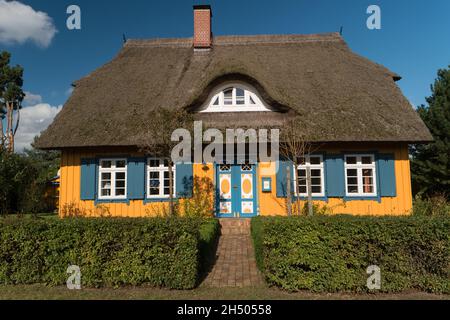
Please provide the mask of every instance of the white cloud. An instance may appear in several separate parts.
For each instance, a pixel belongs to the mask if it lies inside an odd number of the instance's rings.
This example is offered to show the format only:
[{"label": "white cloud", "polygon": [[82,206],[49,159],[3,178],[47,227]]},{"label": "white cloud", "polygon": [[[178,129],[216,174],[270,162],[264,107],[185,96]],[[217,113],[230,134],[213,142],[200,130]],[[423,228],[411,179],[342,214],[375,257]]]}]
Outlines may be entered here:
[{"label": "white cloud", "polygon": [[15,139],[15,150],[18,152],[22,152],[24,148],[29,148],[31,143],[34,139],[34,137],[38,135],[50,125],[56,115],[61,111],[62,107],[61,105],[57,107],[52,107],[51,105],[44,103],[40,103],[34,106],[24,107],[20,112],[20,119],[19,128],[16,134]]},{"label": "white cloud", "polygon": [[40,95],[31,93],[29,92],[25,92],[25,97],[23,101],[23,105],[26,106],[36,105],[37,104],[42,103],[42,98]]},{"label": "white cloud", "polygon": [[0,0],[0,43],[9,44],[22,44],[27,41],[31,41],[41,47],[48,47],[57,31],[51,18],[45,12],[35,11],[32,7],[17,1],[12,1]]}]

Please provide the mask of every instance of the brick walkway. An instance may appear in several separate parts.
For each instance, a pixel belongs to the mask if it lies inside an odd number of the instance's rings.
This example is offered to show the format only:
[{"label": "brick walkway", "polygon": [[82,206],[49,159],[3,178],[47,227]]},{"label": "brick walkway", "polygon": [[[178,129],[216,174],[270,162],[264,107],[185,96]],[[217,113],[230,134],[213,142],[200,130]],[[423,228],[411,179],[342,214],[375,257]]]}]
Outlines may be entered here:
[{"label": "brick walkway", "polygon": [[250,219],[220,219],[221,227],[222,227],[217,252],[217,258],[212,270],[210,271],[202,285],[210,287],[246,287],[259,286],[263,284],[261,275],[256,265],[252,240],[250,236]]}]

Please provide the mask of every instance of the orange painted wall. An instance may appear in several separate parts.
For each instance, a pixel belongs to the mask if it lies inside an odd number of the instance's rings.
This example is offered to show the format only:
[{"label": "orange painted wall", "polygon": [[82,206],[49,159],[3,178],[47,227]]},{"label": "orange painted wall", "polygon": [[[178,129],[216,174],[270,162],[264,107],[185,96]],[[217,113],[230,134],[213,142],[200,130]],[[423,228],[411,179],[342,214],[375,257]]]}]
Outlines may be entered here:
[{"label": "orange painted wall", "polygon": [[[131,156],[139,156],[139,153],[108,149],[110,150],[97,150],[93,152],[81,152],[74,150],[66,150],[62,151],[60,198],[59,212],[62,217],[65,208],[73,206],[79,209],[86,216],[108,215],[122,217],[132,217],[153,216],[159,212],[163,206],[167,206],[167,202],[163,203],[152,203],[144,204],[142,200],[132,200],[128,203],[117,203],[103,204],[96,207],[93,201],[80,201],[80,194],[81,158],[106,157],[118,154]],[[381,203],[371,200],[349,201],[345,203],[340,199],[330,198],[328,202],[316,201],[321,205],[327,205],[334,214],[343,213],[361,215],[404,215],[410,213],[412,206],[411,181],[407,144],[397,145],[381,147],[376,148],[380,153],[395,153],[395,164],[397,196],[392,198],[382,198]],[[275,164],[260,164],[258,168],[258,198],[260,215],[286,215],[286,198],[276,198],[276,187]],[[347,145],[330,147],[326,148],[327,153],[340,153],[344,151],[361,151],[374,150],[375,146],[370,144],[351,148]],[[194,164],[194,176],[207,177],[214,181],[214,170],[213,165]],[[272,177],[272,193],[262,193],[261,188],[261,177]]]},{"label": "orange painted wall", "polygon": [[[412,197],[411,184],[410,165],[408,155],[408,148],[407,144],[387,146],[381,148],[374,145],[368,144],[362,147],[353,147],[350,149],[348,145],[329,147],[325,148],[327,153],[341,153],[349,151],[358,152],[377,149],[379,153],[393,153],[395,157],[396,191],[397,197],[383,197],[380,202],[372,200],[354,200],[345,202],[339,198],[329,198],[328,201],[314,201],[314,203],[322,206],[326,205],[331,213],[336,214],[375,215],[405,215],[410,214],[412,207]],[[270,164],[261,164],[258,171],[259,179],[264,176],[271,177],[272,182],[271,193],[264,193],[259,188],[259,201],[260,215],[286,215],[286,198],[276,198],[276,187],[275,164]],[[306,201],[300,201],[302,207]]]}]

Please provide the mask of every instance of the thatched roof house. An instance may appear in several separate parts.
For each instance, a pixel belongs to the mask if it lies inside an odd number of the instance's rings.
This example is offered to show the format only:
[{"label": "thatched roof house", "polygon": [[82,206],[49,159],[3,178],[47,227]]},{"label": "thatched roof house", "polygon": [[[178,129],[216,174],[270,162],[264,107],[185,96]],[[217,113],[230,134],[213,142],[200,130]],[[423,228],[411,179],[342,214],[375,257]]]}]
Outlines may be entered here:
[{"label": "thatched roof house", "polygon": [[[298,131],[307,133],[307,140],[325,145],[319,154],[305,156],[298,168],[291,169],[294,198],[304,198],[306,190],[311,186],[313,199],[320,203],[339,207],[340,200],[347,203],[339,213],[376,214],[405,214],[411,209],[411,193],[408,150],[408,143],[422,143],[432,140],[430,133],[397,85],[400,76],[382,66],[354,53],[339,34],[234,36],[211,37],[211,9],[207,6],[201,6],[194,9],[194,38],[176,39],[128,40],[113,60],[74,83],[75,90],[63,109],[37,142],[39,149],[63,149],[61,181],[61,204],[76,202],[93,209],[98,202],[107,204],[115,215],[143,215],[150,202],[165,202],[170,195],[166,165],[137,151],[144,140],[159,138],[146,136],[145,123],[158,108],[185,109],[208,126],[221,129],[240,127],[250,128],[271,127],[283,128],[287,121],[296,116]],[[224,217],[263,214],[282,214],[287,182],[286,169],[292,163],[278,160],[276,169],[259,170],[264,164],[218,166],[213,163],[176,166],[175,193],[184,188],[180,181],[198,174],[212,179],[220,196],[216,203],[216,215]],[[231,184],[243,191],[241,195],[224,189]],[[311,169],[312,183],[306,181],[305,174]],[[251,190],[244,191],[244,182],[244,178]]]}]

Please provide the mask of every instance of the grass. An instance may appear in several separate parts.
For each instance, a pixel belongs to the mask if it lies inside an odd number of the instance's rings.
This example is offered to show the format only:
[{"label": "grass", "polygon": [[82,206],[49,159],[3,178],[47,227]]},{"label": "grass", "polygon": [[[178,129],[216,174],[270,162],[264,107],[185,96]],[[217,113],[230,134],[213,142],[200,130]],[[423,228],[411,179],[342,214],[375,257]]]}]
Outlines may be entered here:
[{"label": "grass", "polygon": [[274,288],[261,287],[247,288],[215,288],[201,287],[191,290],[169,290],[143,286],[137,287],[131,287],[94,289],[68,290],[65,286],[51,287],[35,284],[37,285],[0,285],[0,300],[7,300],[87,300],[91,299],[102,300],[216,300],[316,300],[320,299],[343,300],[351,299],[362,300],[383,300],[387,299],[400,300],[450,300],[450,295],[437,295],[420,292],[410,292],[398,294],[317,294],[308,292],[290,293]]}]

